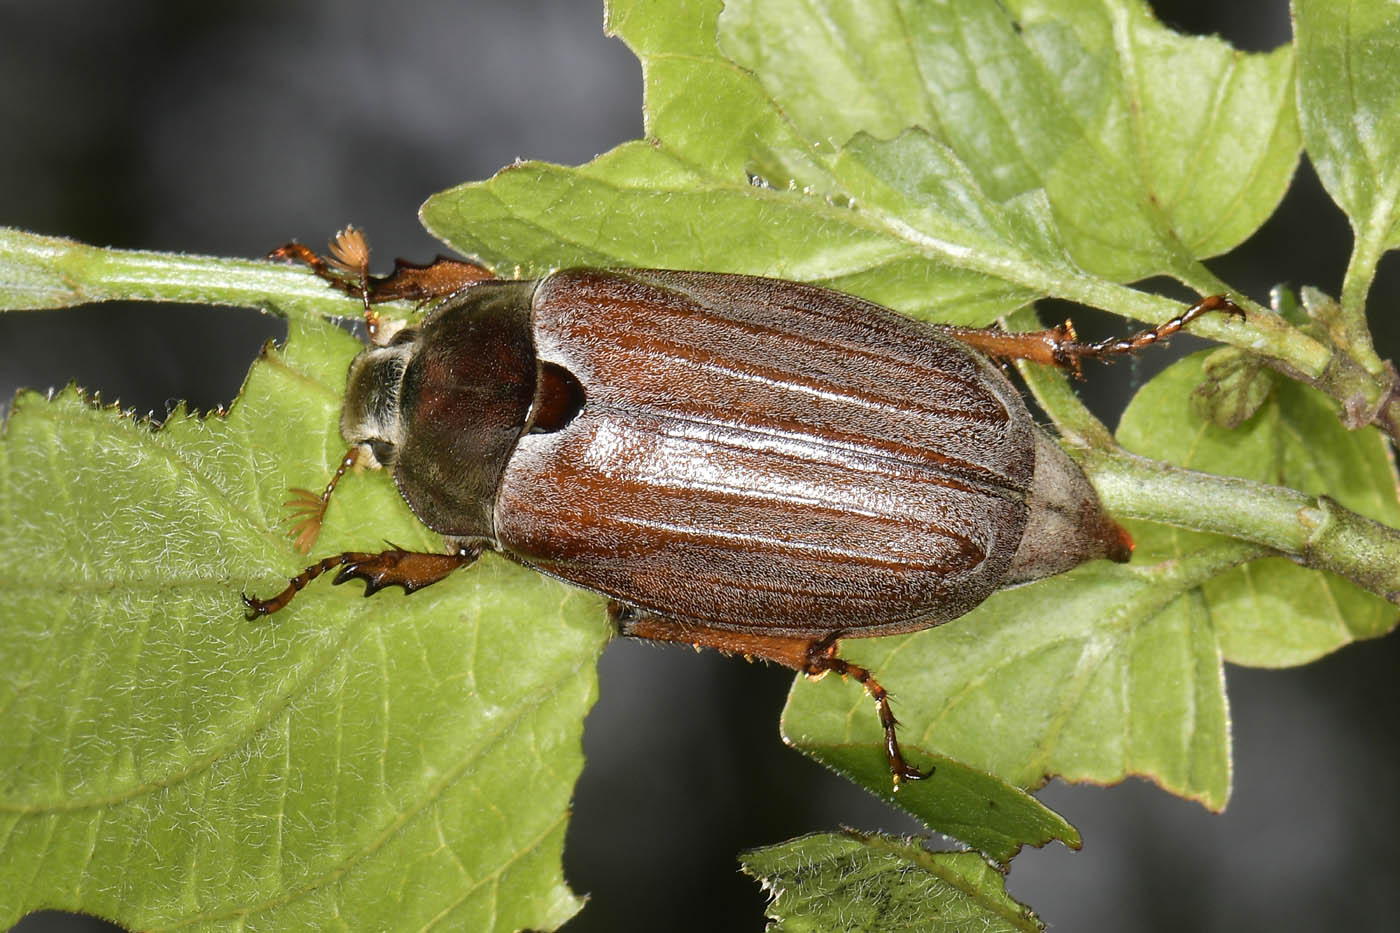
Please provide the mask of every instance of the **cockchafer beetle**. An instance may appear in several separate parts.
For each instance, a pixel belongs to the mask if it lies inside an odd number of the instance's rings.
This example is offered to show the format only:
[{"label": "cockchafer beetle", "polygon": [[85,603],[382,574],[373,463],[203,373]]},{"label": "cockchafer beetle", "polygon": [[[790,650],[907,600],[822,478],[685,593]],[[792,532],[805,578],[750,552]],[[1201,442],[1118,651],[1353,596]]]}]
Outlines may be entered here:
[{"label": "cockchafer beetle", "polygon": [[[389,585],[413,592],[472,562],[488,547],[535,569],[610,597],[609,614],[621,635],[688,643],[774,661],[815,677],[830,671],[857,679],[875,700],[894,780],[925,777],[902,756],[887,693],[869,671],[838,656],[838,639],[912,632],[958,618],[1002,587],[1050,576],[1097,558],[1127,561],[1132,541],[1107,514],[1081,470],[1034,421],[1021,397],[989,356],[1076,366],[1079,359],[1135,351],[1213,309],[1243,314],[1224,296],[1209,297],[1158,328],[1125,339],[1080,344],[1069,325],[1029,334],[922,324],[861,299],[796,282],[717,273],[634,269],[569,269],[535,280],[499,280],[478,264],[441,258],[423,267],[400,261],[390,276],[370,277],[364,236],[351,227],[334,239],[329,261],[293,242],[271,255],[305,262],[321,277],[364,302],[371,343],[351,364],[340,430],[351,447],[322,494],[293,490],[298,546],[309,551],[336,483],[353,464],[388,469],[415,516],[446,539],[445,552],[342,553],[313,564],[270,600],[244,597],[251,617],[277,612],[320,573],[339,567],[334,583],[365,579],[367,596]],[[374,313],[372,303],[398,298],[440,300],[416,325],[394,327]]]}]

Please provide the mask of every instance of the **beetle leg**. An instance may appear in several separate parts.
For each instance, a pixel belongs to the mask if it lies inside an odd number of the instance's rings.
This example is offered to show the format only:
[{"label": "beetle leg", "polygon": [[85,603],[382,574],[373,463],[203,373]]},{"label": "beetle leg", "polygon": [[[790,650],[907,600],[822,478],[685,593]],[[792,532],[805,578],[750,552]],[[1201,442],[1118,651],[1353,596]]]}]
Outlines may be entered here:
[{"label": "beetle leg", "polygon": [[1218,311],[1245,318],[1245,312],[1222,294],[1205,298],[1163,324],[1143,330],[1124,338],[1111,338],[1091,343],[1080,343],[1071,322],[1067,321],[1055,327],[1039,331],[1012,333],[993,328],[943,327],[943,331],[986,355],[1003,359],[1021,359],[1068,368],[1078,373],[1080,360],[1087,358],[1102,358],[1136,351],[1177,333],[1186,325],[1205,314]]},{"label": "beetle leg", "polygon": [[371,277],[370,286],[371,300],[377,302],[402,299],[424,302],[454,294],[467,287],[496,277],[489,269],[471,261],[454,259],[439,254],[431,263],[418,264],[396,257],[394,271],[388,275]]},{"label": "beetle leg", "polygon": [[371,304],[400,299],[423,302],[455,293],[468,286],[495,277],[490,270],[476,263],[439,256],[433,262],[420,265],[396,258],[394,271],[386,276],[369,276],[369,247],[362,231],[349,226],[330,241],[329,258],[324,258],[300,243],[290,242],[268,253],[268,259],[298,261],[308,266],[315,274],[351,296],[364,299],[367,307]]},{"label": "beetle leg", "polygon": [[897,721],[890,708],[887,692],[867,669],[837,656],[837,642],[841,632],[834,632],[817,639],[800,636],[785,636],[733,631],[706,626],[702,623],[666,617],[613,600],[608,605],[610,618],[621,635],[659,641],[687,643],[753,658],[762,658],[791,668],[815,678],[829,671],[855,679],[875,701],[884,735],[886,755],[897,788],[901,780],[920,780],[933,773],[921,771],[905,761],[896,736]]},{"label": "beetle leg", "polygon": [[860,683],[875,702],[884,735],[887,757],[897,790],[900,780],[921,780],[931,775],[933,770],[921,771],[905,761],[896,737],[897,721],[888,703],[888,693],[867,668],[849,662],[837,656],[837,643],[841,633],[833,632],[818,640],[810,642],[807,648],[805,673],[812,677],[818,677],[831,670],[844,678],[848,676]]},{"label": "beetle leg", "polygon": [[334,586],[356,578],[366,581],[365,596],[370,596],[388,586],[399,586],[408,594],[442,580],[452,572],[475,561],[482,551],[482,545],[462,545],[452,554],[415,552],[393,547],[380,553],[364,552],[347,552],[325,558],[291,579],[283,591],[266,600],[242,595],[249,619],[274,613],[282,609],[308,584],[327,571],[337,567],[341,568],[333,581]]},{"label": "beetle leg", "polygon": [[706,626],[702,623],[664,616],[610,599],[608,609],[611,622],[622,636],[658,641],[686,643],[699,647],[709,647],[727,654],[739,654],[752,658],[762,658],[800,671],[805,669],[807,652],[811,638],[738,632]]}]

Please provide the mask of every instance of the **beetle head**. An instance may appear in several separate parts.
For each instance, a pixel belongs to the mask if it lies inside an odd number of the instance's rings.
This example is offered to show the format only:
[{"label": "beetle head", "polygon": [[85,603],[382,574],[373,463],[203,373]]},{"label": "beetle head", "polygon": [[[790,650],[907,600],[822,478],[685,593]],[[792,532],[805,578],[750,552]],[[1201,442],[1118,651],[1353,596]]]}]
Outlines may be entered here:
[{"label": "beetle head", "polygon": [[401,406],[401,392],[404,373],[414,353],[418,332],[417,328],[405,328],[397,333],[387,346],[369,346],[353,360],[349,371],[340,427],[343,438],[351,445],[365,450],[361,463],[372,468],[391,468],[404,440],[405,430]]}]

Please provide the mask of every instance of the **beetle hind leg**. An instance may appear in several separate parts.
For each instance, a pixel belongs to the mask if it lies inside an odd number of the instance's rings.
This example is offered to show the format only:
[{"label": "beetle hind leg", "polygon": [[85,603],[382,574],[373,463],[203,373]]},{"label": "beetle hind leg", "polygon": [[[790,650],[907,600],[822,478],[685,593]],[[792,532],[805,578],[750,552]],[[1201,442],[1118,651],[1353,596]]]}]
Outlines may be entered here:
[{"label": "beetle hind leg", "polygon": [[855,679],[875,701],[884,737],[886,756],[897,789],[902,780],[916,781],[928,777],[933,771],[922,771],[906,762],[896,736],[898,722],[891,709],[887,693],[868,669],[839,657],[836,648],[841,632],[833,632],[817,638],[734,631],[707,626],[701,623],[666,617],[613,600],[608,607],[610,618],[621,635],[659,641],[686,643],[701,647],[710,647],[725,653],[768,660],[817,678],[828,672]]},{"label": "beetle hind leg", "polygon": [[829,671],[844,677],[850,677],[860,683],[875,702],[883,731],[888,762],[897,788],[901,780],[921,780],[931,775],[934,769],[923,771],[907,763],[900,748],[896,733],[898,722],[889,704],[888,693],[867,668],[849,662],[837,655],[837,643],[841,632],[835,632],[808,644],[805,673],[816,679]]}]

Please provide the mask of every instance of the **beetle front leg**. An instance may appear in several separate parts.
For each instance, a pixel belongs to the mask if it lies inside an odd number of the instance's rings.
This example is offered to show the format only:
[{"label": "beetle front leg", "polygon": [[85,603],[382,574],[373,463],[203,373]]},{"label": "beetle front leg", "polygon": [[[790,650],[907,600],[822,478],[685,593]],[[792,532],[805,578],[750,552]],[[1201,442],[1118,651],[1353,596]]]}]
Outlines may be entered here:
[{"label": "beetle front leg", "polygon": [[687,643],[753,658],[763,658],[817,678],[828,672],[855,679],[875,701],[884,737],[887,759],[897,789],[902,780],[921,780],[933,773],[917,769],[905,761],[896,736],[897,720],[891,711],[887,692],[867,669],[838,657],[836,646],[841,632],[834,632],[817,639],[808,637],[771,635],[760,632],[741,632],[707,626],[702,623],[666,617],[613,600],[608,605],[610,618],[621,635],[660,641]]},{"label": "beetle front leg", "polygon": [[442,580],[452,572],[475,561],[482,551],[481,545],[463,545],[451,554],[406,551],[397,547],[381,552],[346,552],[328,557],[309,567],[292,579],[283,591],[267,600],[242,594],[249,620],[271,614],[284,608],[308,584],[327,571],[340,566],[332,585],[338,585],[352,579],[363,579],[366,583],[364,595],[368,597],[388,586],[399,586],[408,594]]}]

